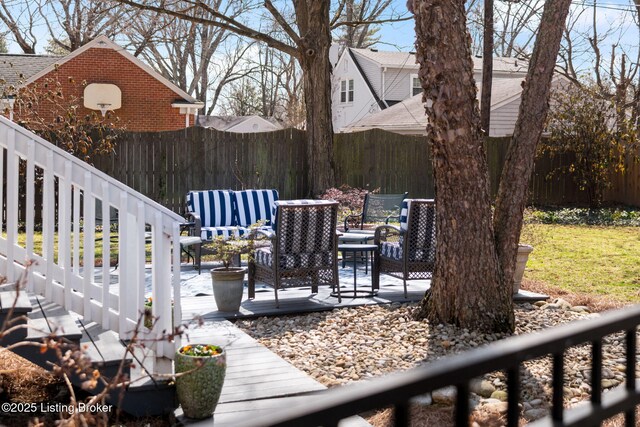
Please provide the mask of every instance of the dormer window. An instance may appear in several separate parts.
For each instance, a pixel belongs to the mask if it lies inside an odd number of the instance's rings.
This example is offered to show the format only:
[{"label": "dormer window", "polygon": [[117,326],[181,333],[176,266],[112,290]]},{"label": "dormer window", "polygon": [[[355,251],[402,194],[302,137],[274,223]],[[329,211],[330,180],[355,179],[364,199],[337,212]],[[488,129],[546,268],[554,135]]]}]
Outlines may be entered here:
[{"label": "dormer window", "polygon": [[411,85],[411,96],[414,96],[418,94],[422,93],[422,88],[420,80],[417,74],[412,74],[410,79]]},{"label": "dormer window", "polygon": [[352,103],[354,100],[354,82],[353,78],[348,80],[341,80],[340,85],[340,103]]}]

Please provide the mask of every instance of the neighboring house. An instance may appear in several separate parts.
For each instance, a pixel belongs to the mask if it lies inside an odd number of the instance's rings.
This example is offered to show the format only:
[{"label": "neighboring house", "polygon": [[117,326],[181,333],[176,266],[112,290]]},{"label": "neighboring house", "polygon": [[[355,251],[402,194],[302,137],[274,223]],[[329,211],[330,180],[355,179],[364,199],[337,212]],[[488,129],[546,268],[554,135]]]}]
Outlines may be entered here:
[{"label": "neighboring house", "polygon": [[[427,117],[425,113],[425,108],[421,93],[381,111],[367,116],[343,129],[346,132],[350,132],[378,128],[392,132],[404,134],[419,135],[426,133]],[[522,91],[522,79],[503,79],[493,79],[492,91],[490,136],[506,136],[512,134],[517,119]],[[481,82],[477,82],[478,94],[480,93]]]},{"label": "neighboring house", "polygon": [[[346,48],[340,57],[333,71],[333,88],[332,95],[333,127],[336,132],[346,131],[353,124],[370,115],[387,109],[422,92],[418,76],[419,65],[415,63],[415,54],[404,52],[384,52],[371,49],[362,49]],[[493,59],[493,79],[505,80],[513,79],[519,83],[526,75],[527,63],[520,59],[499,57]],[[473,57],[475,81],[481,81],[482,59]]]},{"label": "neighboring house", "polygon": [[274,118],[267,118],[256,115],[242,116],[213,116],[199,115],[197,124],[203,127],[214,128],[221,131],[240,133],[268,132],[283,129],[282,125]]},{"label": "neighboring house", "polygon": [[[75,97],[83,102],[78,114],[87,114],[92,110],[100,112],[113,111],[126,129],[136,131],[158,131],[175,130],[194,125],[198,110],[204,105],[185,92],[128,52],[105,36],[100,36],[82,47],[65,56],[55,57],[49,56],[4,54],[0,55],[0,76],[8,87],[22,87],[36,84],[40,87],[49,79],[59,81],[65,98]],[[5,107],[14,107],[11,98],[4,98],[3,102]],[[47,111],[37,111],[41,115],[47,118]],[[11,111],[15,116],[19,117],[20,111]]]},{"label": "neighboring house", "polygon": [[[377,128],[401,134],[420,135],[426,134],[427,118],[421,93],[410,98],[378,112],[367,116],[343,129],[344,132],[354,132]],[[495,137],[509,136],[513,134],[520,107],[524,79],[502,78],[494,78],[492,87],[490,136]],[[561,90],[570,83],[564,76],[556,75],[552,82],[552,89]],[[478,99],[481,95],[481,82],[477,81]]]}]

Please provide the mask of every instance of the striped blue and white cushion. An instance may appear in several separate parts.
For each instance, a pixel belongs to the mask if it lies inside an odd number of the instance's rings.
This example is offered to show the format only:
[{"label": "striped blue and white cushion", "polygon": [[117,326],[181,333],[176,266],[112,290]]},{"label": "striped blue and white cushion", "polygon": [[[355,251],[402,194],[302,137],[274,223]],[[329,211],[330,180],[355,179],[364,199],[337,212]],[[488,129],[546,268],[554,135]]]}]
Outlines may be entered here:
[{"label": "striped blue and white cushion", "polygon": [[233,190],[209,190],[207,191],[192,191],[187,194],[187,209],[191,212],[198,214],[202,222],[202,227],[219,227],[232,226],[236,225],[235,220],[235,216],[233,213]]},{"label": "striped blue and white cushion", "polygon": [[402,259],[402,247],[401,243],[397,242],[382,242],[380,252],[381,256],[382,256],[396,260]]},{"label": "striped blue and white cushion", "polygon": [[236,225],[247,227],[259,221],[265,221],[264,225],[271,225],[272,213],[274,202],[278,200],[278,194],[277,190],[245,190],[234,192],[234,198],[236,214]]},{"label": "striped blue and white cushion", "polygon": [[256,263],[270,267],[272,266],[272,253],[270,248],[260,248],[256,250],[254,254],[254,258]]},{"label": "striped blue and white cushion", "polygon": [[237,238],[247,233],[248,233],[247,229],[241,228],[234,226],[220,226],[218,227],[202,227],[201,232],[201,238],[205,241],[211,241],[217,237],[223,237],[225,240],[230,238],[233,236]]},{"label": "striped blue and white cushion", "polygon": [[433,202],[433,199],[405,199],[402,204],[400,216],[400,228],[403,232],[407,232],[408,226],[409,213],[411,206],[412,201],[426,202]]},{"label": "striped blue and white cushion", "polygon": [[411,199],[404,199],[401,206],[400,221],[400,229],[405,233],[408,228],[408,217],[409,207]]}]

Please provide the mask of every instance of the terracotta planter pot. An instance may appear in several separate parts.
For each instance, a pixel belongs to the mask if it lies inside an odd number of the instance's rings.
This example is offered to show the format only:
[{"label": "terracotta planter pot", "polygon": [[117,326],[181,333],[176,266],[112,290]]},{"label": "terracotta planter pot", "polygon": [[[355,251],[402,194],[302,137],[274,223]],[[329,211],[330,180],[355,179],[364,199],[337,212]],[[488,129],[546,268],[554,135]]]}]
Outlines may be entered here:
[{"label": "terracotta planter pot", "polygon": [[513,293],[515,294],[519,292],[520,287],[526,265],[529,255],[533,250],[532,246],[524,244],[518,244],[518,250],[515,270],[514,272]]},{"label": "terracotta planter pot", "polygon": [[175,374],[190,372],[176,378],[176,389],[178,400],[186,417],[196,419],[202,419],[212,416],[214,412],[219,399],[224,382],[226,371],[226,353],[223,349],[219,355],[206,357],[198,357],[185,355],[178,351],[175,358]]},{"label": "terracotta planter pot", "polygon": [[218,310],[227,312],[238,311],[242,301],[244,277],[246,272],[246,268],[236,267],[232,267],[228,269],[222,268],[211,269],[212,285],[214,296]]}]

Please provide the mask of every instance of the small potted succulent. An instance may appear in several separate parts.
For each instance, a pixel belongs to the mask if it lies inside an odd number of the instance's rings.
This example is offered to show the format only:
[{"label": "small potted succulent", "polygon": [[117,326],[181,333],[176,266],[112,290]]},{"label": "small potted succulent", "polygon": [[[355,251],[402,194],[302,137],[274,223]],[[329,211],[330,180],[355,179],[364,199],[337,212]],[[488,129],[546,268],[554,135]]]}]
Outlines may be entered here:
[{"label": "small potted succulent", "polygon": [[190,344],[182,347],[177,351],[175,359],[176,387],[177,398],[186,417],[194,419],[203,419],[213,415],[221,393],[226,373],[226,354],[223,348],[210,344]]},{"label": "small potted succulent", "polygon": [[214,258],[222,262],[223,266],[215,268],[211,270],[212,284],[213,292],[218,310],[227,312],[238,311],[242,301],[244,277],[247,270],[245,267],[233,266],[233,260],[245,252],[251,255],[253,244],[253,239],[245,239],[233,238],[225,240],[219,237],[213,242],[212,246],[214,253]]}]

